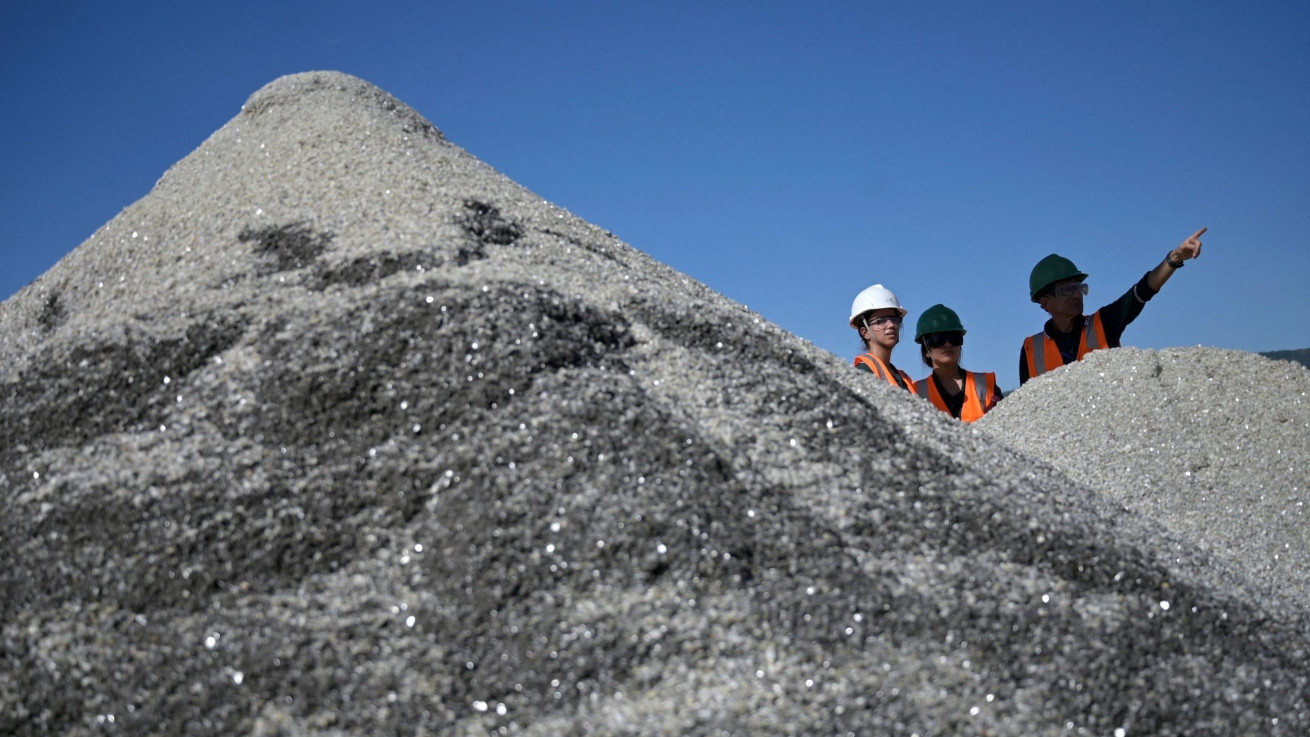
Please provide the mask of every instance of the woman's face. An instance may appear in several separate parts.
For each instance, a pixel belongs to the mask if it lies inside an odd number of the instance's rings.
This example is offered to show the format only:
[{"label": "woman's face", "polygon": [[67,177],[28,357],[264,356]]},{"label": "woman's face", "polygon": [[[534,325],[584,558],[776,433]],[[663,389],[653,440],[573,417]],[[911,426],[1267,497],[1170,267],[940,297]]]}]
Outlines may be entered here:
[{"label": "woman's face", "polygon": [[899,343],[902,319],[898,310],[891,308],[887,308],[874,311],[864,318],[867,323],[867,327],[861,327],[860,332],[866,343],[874,343],[890,350],[890,349]]},{"label": "woman's face", "polygon": [[934,368],[958,366],[962,352],[963,338],[963,333],[958,331],[935,333],[924,335],[923,340],[930,359]]}]

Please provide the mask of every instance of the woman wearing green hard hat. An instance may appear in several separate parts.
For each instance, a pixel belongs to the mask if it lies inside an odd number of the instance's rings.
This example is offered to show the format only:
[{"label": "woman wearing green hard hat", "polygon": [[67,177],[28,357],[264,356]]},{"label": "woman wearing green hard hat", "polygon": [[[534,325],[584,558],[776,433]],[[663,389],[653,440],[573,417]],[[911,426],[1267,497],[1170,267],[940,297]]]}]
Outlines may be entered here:
[{"label": "woman wearing green hard hat", "polygon": [[965,330],[956,312],[941,304],[936,304],[926,310],[917,321],[915,342],[920,344],[922,361],[933,370],[931,375],[916,382],[916,393],[929,401],[939,409],[964,422],[973,422],[980,418],[1002,398],[994,373],[976,373],[965,370],[960,364]]},{"label": "woman wearing green hard hat", "polygon": [[1163,261],[1144,276],[1117,300],[1099,309],[1089,317],[1083,315],[1083,298],[1090,291],[1083,281],[1088,277],[1068,259],[1053,253],[1040,260],[1030,273],[1030,299],[1051,315],[1042,331],[1025,339],[1020,355],[1019,370],[1021,385],[1033,377],[1080,359],[1094,350],[1119,346],[1123,331],[1141,312],[1146,302],[1154,296],[1175,271],[1183,267],[1186,260],[1199,257],[1202,245],[1200,238],[1208,228],[1201,228],[1168,253]]}]

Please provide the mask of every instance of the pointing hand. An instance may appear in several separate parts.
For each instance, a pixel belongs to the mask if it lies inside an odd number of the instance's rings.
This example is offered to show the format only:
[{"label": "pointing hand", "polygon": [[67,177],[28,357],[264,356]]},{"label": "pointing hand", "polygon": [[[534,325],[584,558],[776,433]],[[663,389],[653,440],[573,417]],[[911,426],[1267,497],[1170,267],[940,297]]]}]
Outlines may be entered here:
[{"label": "pointing hand", "polygon": [[1173,255],[1182,260],[1199,258],[1202,247],[1201,237],[1209,228],[1203,227],[1190,236],[1185,240],[1173,251]]}]

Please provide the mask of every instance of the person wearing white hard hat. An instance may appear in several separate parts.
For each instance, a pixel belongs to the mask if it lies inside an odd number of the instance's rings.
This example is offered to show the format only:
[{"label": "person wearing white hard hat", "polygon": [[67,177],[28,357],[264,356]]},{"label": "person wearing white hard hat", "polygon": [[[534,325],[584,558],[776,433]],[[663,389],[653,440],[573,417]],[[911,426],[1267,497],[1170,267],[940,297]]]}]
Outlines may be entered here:
[{"label": "person wearing white hard hat", "polygon": [[892,351],[899,341],[902,322],[907,312],[893,293],[879,283],[862,290],[853,301],[849,324],[858,331],[865,352],[854,359],[854,367],[911,392],[917,391],[915,383],[908,374],[894,366],[891,361]]}]

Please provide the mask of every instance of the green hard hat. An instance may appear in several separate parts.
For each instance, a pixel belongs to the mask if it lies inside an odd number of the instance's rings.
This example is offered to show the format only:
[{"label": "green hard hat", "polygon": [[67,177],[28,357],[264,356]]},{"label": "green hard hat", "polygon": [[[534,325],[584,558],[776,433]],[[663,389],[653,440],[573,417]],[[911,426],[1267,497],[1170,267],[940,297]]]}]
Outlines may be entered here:
[{"label": "green hard hat", "polygon": [[920,343],[924,335],[933,333],[958,331],[962,333],[966,332],[956,312],[941,304],[936,304],[923,312],[918,319],[916,326],[915,342]]},{"label": "green hard hat", "polygon": [[1039,261],[1033,269],[1030,275],[1030,297],[1033,302],[1038,302],[1040,293],[1049,286],[1057,282],[1073,278],[1084,279],[1089,275],[1078,270],[1072,261],[1056,254],[1050,254]]}]

